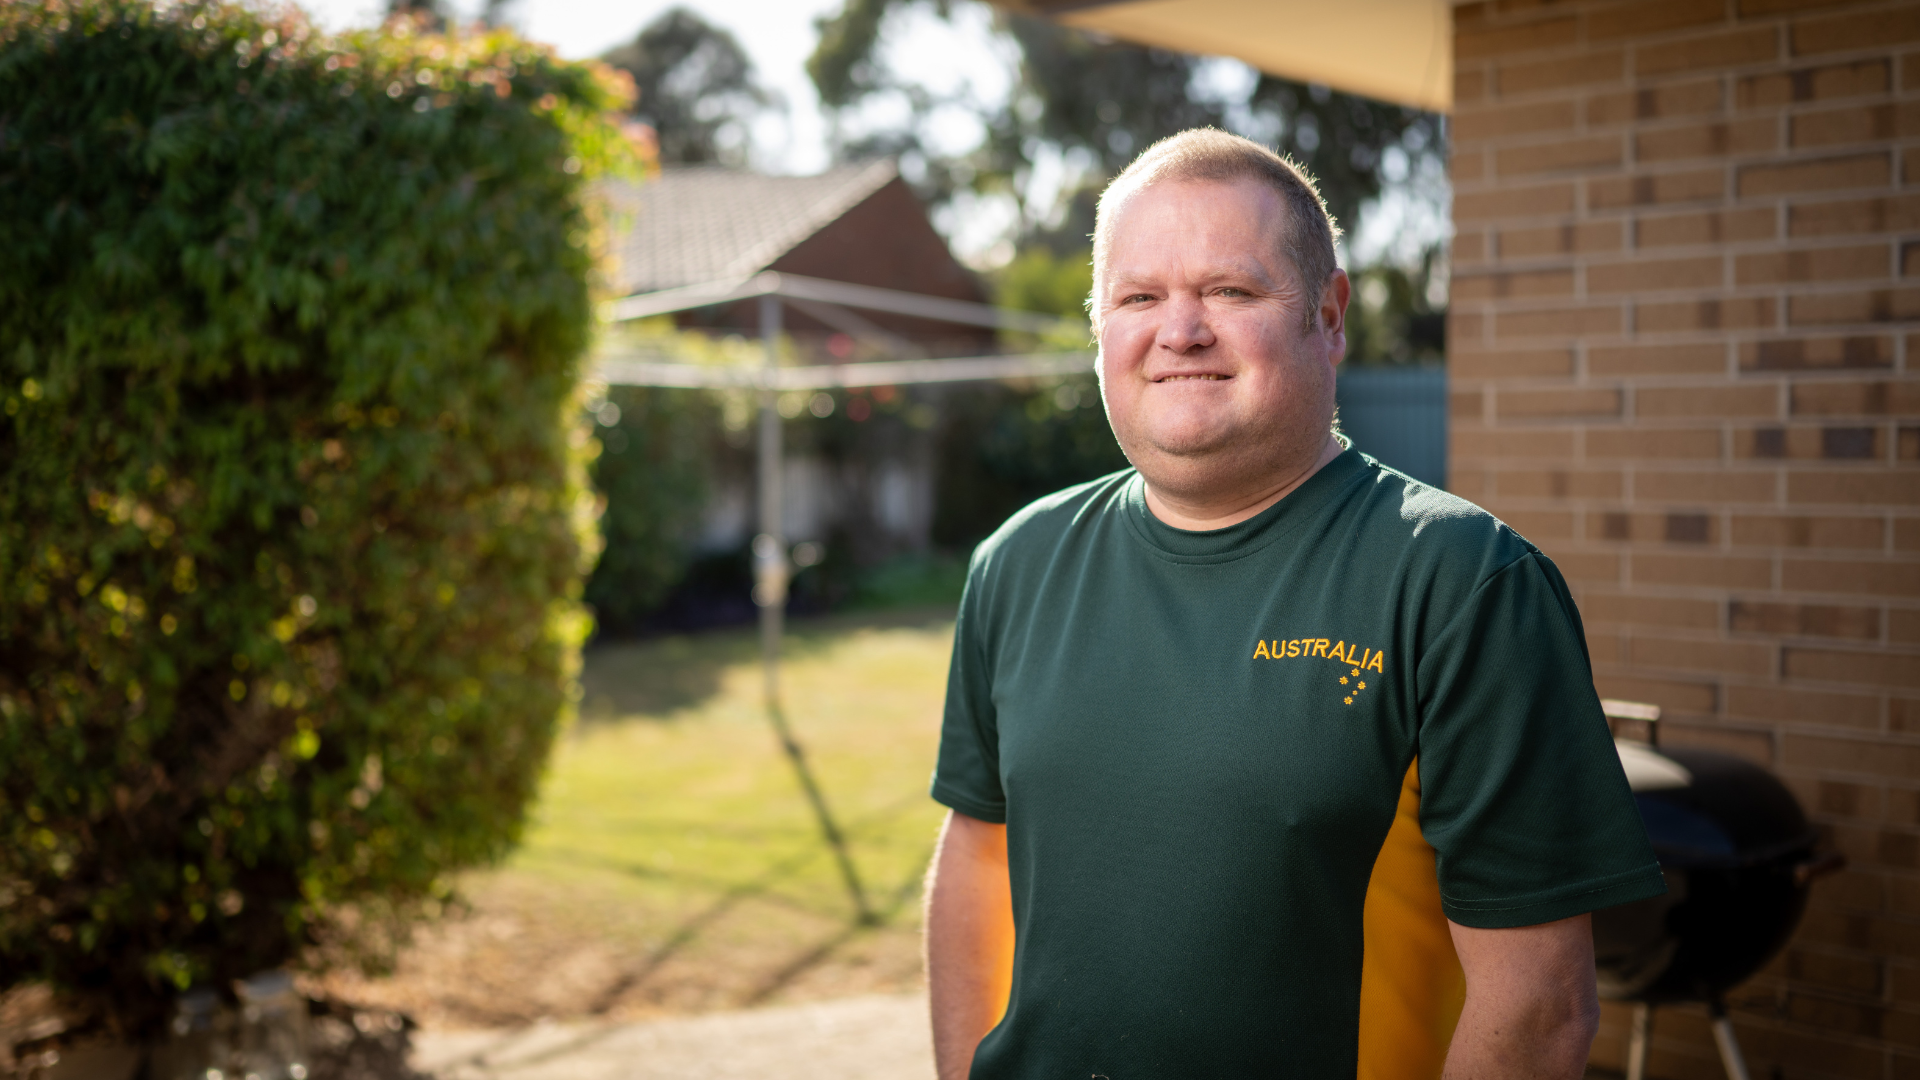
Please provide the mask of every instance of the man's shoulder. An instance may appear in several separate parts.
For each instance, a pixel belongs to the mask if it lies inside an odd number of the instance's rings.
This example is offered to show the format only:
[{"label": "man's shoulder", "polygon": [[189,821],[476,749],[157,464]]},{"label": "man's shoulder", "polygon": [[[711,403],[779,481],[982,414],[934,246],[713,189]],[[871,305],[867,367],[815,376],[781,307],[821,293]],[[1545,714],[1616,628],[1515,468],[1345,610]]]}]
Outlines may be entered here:
[{"label": "man's shoulder", "polygon": [[1099,514],[1117,506],[1126,486],[1137,475],[1131,467],[1069,487],[1037,499],[1012,515],[978,546],[973,559],[975,568],[1054,549],[1065,535],[1090,514]]},{"label": "man's shoulder", "polygon": [[1366,543],[1381,555],[1427,564],[1437,571],[1465,573],[1479,580],[1538,550],[1510,526],[1475,503],[1413,478],[1363,453],[1359,455],[1365,469],[1360,496],[1353,508],[1365,518]]}]

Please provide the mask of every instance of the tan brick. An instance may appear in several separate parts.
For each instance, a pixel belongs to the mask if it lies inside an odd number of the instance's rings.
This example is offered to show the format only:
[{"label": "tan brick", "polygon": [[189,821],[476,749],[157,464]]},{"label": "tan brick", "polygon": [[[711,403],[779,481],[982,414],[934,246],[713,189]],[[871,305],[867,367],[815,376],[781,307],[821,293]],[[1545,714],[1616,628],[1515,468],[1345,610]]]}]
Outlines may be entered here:
[{"label": "tan brick", "polygon": [[1788,976],[1800,983],[1879,998],[1882,983],[1880,963],[1875,960],[1795,949],[1788,954]]},{"label": "tan brick", "polygon": [[1625,77],[1624,50],[1613,49],[1582,53],[1577,55],[1543,61],[1501,64],[1495,75],[1500,94],[1508,96],[1536,91],[1620,81]]},{"label": "tan brick", "polygon": [[1789,603],[1752,600],[1735,600],[1728,603],[1728,626],[1733,632],[1796,636],[1832,637],[1861,640],[1877,640],[1880,634],[1881,621],[1879,609],[1871,607]]},{"label": "tan brick", "polygon": [[1565,140],[1549,143],[1510,147],[1497,151],[1495,156],[1497,173],[1503,178],[1542,173],[1618,167],[1624,160],[1623,140],[1618,134]]},{"label": "tan brick", "polygon": [[1877,698],[1863,695],[1789,689],[1778,687],[1753,687],[1731,686],[1726,689],[1725,699],[1728,716],[1764,721],[1825,724],[1835,726],[1869,729],[1878,727],[1880,710]]},{"label": "tan brick", "polygon": [[1477,390],[1460,391],[1456,390],[1449,393],[1449,416],[1454,422],[1471,421],[1478,422],[1482,417],[1484,410],[1483,395]]},{"label": "tan brick", "polygon": [[1570,131],[1575,124],[1576,116],[1573,101],[1561,100],[1529,103],[1502,107],[1485,107],[1457,111],[1451,126],[1451,133],[1456,145],[1491,138],[1554,131]]},{"label": "tan brick", "polygon": [[1640,37],[1648,34],[1720,23],[1726,19],[1725,0],[1637,0],[1630,3],[1592,9],[1587,15],[1586,38],[1591,41]]},{"label": "tan brick", "polygon": [[1523,187],[1502,186],[1499,190],[1456,194],[1453,203],[1453,218],[1457,222],[1571,213],[1574,208],[1575,191],[1571,182]]},{"label": "tan brick", "polygon": [[1634,308],[1634,328],[1640,332],[1766,328],[1778,325],[1777,304],[1773,297],[1749,297],[1724,300],[1717,299],[1668,303],[1637,303]]},{"label": "tan brick", "polygon": [[1454,78],[1454,92],[1453,97],[1456,108],[1478,102],[1485,97],[1488,84],[1488,75],[1483,69],[1457,69]]},{"label": "tan brick", "polygon": [[1573,292],[1573,272],[1567,269],[1523,271],[1503,271],[1457,276],[1452,280],[1451,295],[1453,299],[1466,301],[1517,298],[1560,297],[1571,296]]},{"label": "tan brick", "polygon": [[1691,554],[1636,551],[1633,555],[1630,573],[1635,584],[1730,588],[1768,588],[1772,579],[1771,560],[1763,557],[1732,556],[1717,554]]},{"label": "tan brick", "polygon": [[1776,426],[1735,431],[1735,458],[1790,460],[1834,460],[1857,459],[1879,460],[1883,455],[1880,450],[1879,432],[1873,427],[1801,426]]},{"label": "tan brick", "polygon": [[1791,237],[1893,232],[1920,229],[1920,195],[1889,196],[1795,205],[1788,208],[1788,232]]},{"label": "tan brick", "polygon": [[1845,471],[1792,472],[1788,477],[1788,501],[1797,504],[1832,504],[1909,506],[1920,505],[1920,471],[1877,469],[1873,470]]},{"label": "tan brick", "polygon": [[1892,252],[1886,243],[1877,243],[1849,247],[1766,252],[1735,256],[1734,273],[1736,283],[1742,285],[1794,283],[1885,278],[1892,276]]},{"label": "tan brick", "polygon": [[1683,374],[1724,373],[1727,369],[1726,348],[1718,342],[1681,345],[1642,345],[1589,348],[1587,355],[1587,371],[1593,375]]},{"label": "tan brick", "polygon": [[1641,247],[1719,243],[1772,239],[1777,231],[1777,212],[1769,206],[1736,210],[1699,212],[1636,218],[1635,227],[1636,244]]},{"label": "tan brick", "polygon": [[1920,563],[1909,561],[1893,562],[1887,561],[1830,560],[1790,558],[1783,562],[1783,585],[1787,590],[1855,594],[1879,597],[1890,596],[1911,597],[1920,595]]},{"label": "tan brick", "polygon": [[1673,628],[1716,629],[1720,626],[1719,605],[1712,600],[1653,597],[1639,595],[1589,591],[1580,597],[1577,605],[1584,619],[1590,623],[1657,626]]},{"label": "tan brick", "polygon": [[1920,519],[1906,518],[1897,518],[1892,523],[1892,540],[1894,550],[1904,552],[1920,552]]},{"label": "tan brick", "polygon": [[1620,578],[1621,566],[1620,558],[1616,553],[1605,552],[1553,550],[1553,545],[1547,545],[1550,559],[1570,583],[1604,583],[1617,584]]},{"label": "tan brick", "polygon": [[1847,739],[1788,732],[1784,737],[1781,757],[1801,769],[1851,773],[1905,779],[1920,774],[1920,746],[1881,739]]},{"label": "tan brick", "polygon": [[1573,531],[1573,516],[1571,512],[1514,510],[1509,509],[1500,519],[1517,533],[1533,542],[1570,538]]},{"label": "tan brick", "polygon": [[1893,343],[1892,338],[1871,336],[1849,336],[1845,337],[1805,338],[1743,343],[1738,350],[1740,369],[1745,372],[1854,370],[1892,367]]},{"label": "tan brick", "polygon": [[1665,74],[1681,71],[1724,68],[1776,59],[1780,51],[1779,34],[1772,26],[1712,34],[1669,43],[1639,46],[1635,55],[1635,72],[1641,76]]},{"label": "tan brick", "polygon": [[1792,387],[1790,412],[1794,415],[1908,415],[1920,413],[1920,380],[1882,380],[1866,382],[1817,382],[1797,383]]},{"label": "tan brick", "polygon": [[1634,390],[1634,413],[1640,417],[1767,417],[1779,415],[1778,395],[1774,387],[1759,385],[1722,385],[1706,387],[1641,387]]},{"label": "tan brick", "polygon": [[1783,671],[1787,678],[1826,682],[1841,682],[1908,689],[1920,688],[1920,655],[1790,646],[1783,651]]},{"label": "tan brick", "polygon": [[1534,389],[1497,388],[1495,411],[1501,419],[1528,418],[1589,418],[1618,416],[1621,410],[1621,391],[1614,389],[1594,388]]},{"label": "tan brick", "polygon": [[[1788,323],[1795,326],[1920,320],[1920,288],[1868,290],[1842,293],[1798,294],[1789,297]],[[1892,340],[1885,339],[1884,364],[1891,364]]]},{"label": "tan brick", "polygon": [[1903,698],[1895,696],[1888,699],[1888,729],[1897,732],[1913,733],[1920,730],[1920,700]]},{"label": "tan brick", "polygon": [[1658,513],[1588,512],[1586,535],[1588,539],[1600,542],[1624,542],[1702,544],[1714,542],[1718,531],[1718,516],[1693,512]]},{"label": "tan brick", "polygon": [[1453,378],[1487,378],[1565,376],[1572,375],[1573,357],[1570,348],[1532,350],[1462,350],[1451,352],[1448,357],[1449,370]]},{"label": "tan brick", "polygon": [[1487,174],[1487,155],[1484,150],[1476,148],[1462,150],[1456,147],[1452,152],[1448,161],[1448,174],[1451,181],[1457,185],[1474,183],[1484,180]]},{"label": "tan brick", "polygon": [[1795,148],[1824,147],[1859,142],[1881,141],[1900,135],[1910,135],[1914,117],[1920,114],[1912,105],[1883,104],[1857,105],[1796,115],[1790,119],[1789,145]]},{"label": "tan brick", "polygon": [[1751,165],[1739,169],[1736,188],[1741,198],[1859,188],[1884,187],[1892,181],[1892,162],[1885,152],[1767,165]]},{"label": "tan brick", "polygon": [[1857,0],[1738,0],[1737,7],[1738,14],[1746,19],[1757,16],[1799,12],[1807,9],[1831,6],[1840,6],[1857,2]]},{"label": "tan brick", "polygon": [[1503,56],[1534,50],[1567,46],[1576,42],[1577,21],[1569,17],[1522,24],[1481,27],[1456,31],[1453,41],[1456,62],[1460,61]]},{"label": "tan brick", "polygon": [[1450,254],[1455,265],[1481,262],[1488,257],[1488,233],[1480,230],[1469,230],[1456,233],[1450,248]]},{"label": "tan brick", "polygon": [[1655,679],[1611,673],[1596,673],[1595,684],[1600,696],[1656,704],[1666,713],[1711,714],[1716,711],[1716,687],[1710,683]]},{"label": "tan brick", "polygon": [[1585,122],[1591,126],[1601,126],[1632,121],[1717,113],[1723,105],[1723,88],[1718,78],[1690,82],[1673,83],[1631,91],[1597,94],[1588,99],[1585,110]]},{"label": "tan brick", "polygon": [[1533,431],[1505,429],[1488,429],[1477,431],[1454,431],[1449,434],[1449,459],[1524,458],[1536,461],[1572,459],[1574,451],[1575,432],[1564,430]]},{"label": "tan brick", "polygon": [[1790,33],[1791,51],[1796,56],[1859,48],[1880,47],[1920,39],[1920,9],[1901,5],[1881,10],[1816,19],[1801,19],[1792,24]]},{"label": "tan brick", "polygon": [[1771,117],[1754,118],[1639,131],[1634,138],[1636,160],[1643,162],[1661,162],[1703,157],[1753,154],[1775,150],[1778,144],[1778,123]]},{"label": "tan brick", "polygon": [[1622,475],[1617,471],[1586,469],[1512,469],[1496,471],[1495,480],[1500,498],[1619,498],[1623,489]]},{"label": "tan brick", "polygon": [[1740,79],[1736,85],[1735,100],[1738,108],[1769,108],[1811,101],[1884,93],[1889,89],[1891,81],[1890,63],[1884,57],[1842,64],[1802,68],[1792,71],[1762,74]]},{"label": "tan brick", "polygon": [[1590,180],[1587,188],[1588,204],[1594,210],[1721,200],[1725,197],[1727,185],[1726,170],[1716,169],[1642,176],[1601,177]]},{"label": "tan brick", "polygon": [[1736,515],[1732,524],[1732,542],[1737,546],[1878,550],[1884,546],[1884,526],[1880,518],[1855,516],[1839,517],[1804,515]]},{"label": "tan brick", "polygon": [[1893,609],[1888,614],[1888,637],[1891,642],[1902,644],[1920,644],[1920,610],[1904,609]]},{"label": "tan brick", "polygon": [[1630,662],[1635,668],[1650,668],[1680,671],[1742,675],[1762,677],[1773,672],[1774,648],[1768,645],[1744,642],[1726,642],[1643,636],[1636,634],[1631,641],[1629,650]]},{"label": "tan brick", "polygon": [[1568,337],[1618,333],[1621,328],[1621,312],[1617,305],[1528,311],[1496,311],[1494,318],[1496,339],[1531,337]]},{"label": "tan brick", "polygon": [[1634,490],[1636,498],[1665,501],[1714,502],[1772,502],[1775,497],[1776,483],[1773,469],[1762,470],[1658,471],[1640,470],[1635,473]]},{"label": "tan brick", "polygon": [[1619,251],[1623,243],[1623,223],[1616,221],[1606,221],[1533,228],[1501,229],[1497,241],[1500,258],[1509,259]]},{"label": "tan brick", "polygon": [[1657,259],[1643,258],[1627,262],[1589,265],[1587,269],[1587,289],[1590,294],[1656,291],[1666,289],[1693,289],[1719,287],[1725,282],[1725,264],[1721,257],[1715,255],[1675,259]]},{"label": "tan brick", "polygon": [[1664,459],[1718,459],[1721,455],[1721,433],[1718,429],[1598,428],[1588,430],[1584,435],[1584,452],[1588,458],[1657,460]]}]

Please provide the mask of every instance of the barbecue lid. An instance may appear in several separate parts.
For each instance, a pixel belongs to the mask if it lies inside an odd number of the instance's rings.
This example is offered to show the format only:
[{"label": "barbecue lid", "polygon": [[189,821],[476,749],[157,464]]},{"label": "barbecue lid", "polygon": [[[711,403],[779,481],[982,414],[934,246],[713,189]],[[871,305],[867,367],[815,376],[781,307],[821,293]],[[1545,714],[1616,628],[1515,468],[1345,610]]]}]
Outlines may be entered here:
[{"label": "barbecue lid", "polygon": [[1663,866],[1733,868],[1804,857],[1818,839],[1791,793],[1771,773],[1742,759],[1719,752],[1680,748],[1657,748],[1629,740],[1616,740],[1616,747],[1650,839]]}]

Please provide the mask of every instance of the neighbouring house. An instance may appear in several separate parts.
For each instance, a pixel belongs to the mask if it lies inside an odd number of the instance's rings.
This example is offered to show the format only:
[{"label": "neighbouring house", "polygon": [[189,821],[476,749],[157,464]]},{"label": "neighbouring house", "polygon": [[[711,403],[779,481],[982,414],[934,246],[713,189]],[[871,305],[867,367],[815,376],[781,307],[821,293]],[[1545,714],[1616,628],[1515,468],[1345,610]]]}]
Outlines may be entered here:
[{"label": "neighbouring house", "polygon": [[[771,176],[718,167],[668,167],[656,178],[617,190],[613,201],[624,229],[616,248],[616,280],[623,296],[740,279],[768,270],[978,303],[988,299],[977,277],[957,261],[891,160],[841,166],[813,176]],[[933,445],[928,423],[892,425],[863,453],[832,454],[799,440],[784,464],[784,532],[794,542],[849,537],[865,560],[927,547],[933,518]],[[995,350],[993,330],[788,299],[784,304],[783,329],[806,362],[985,354]],[[699,547],[712,552],[743,547],[754,531],[754,479],[749,461],[722,467],[699,537]],[[674,317],[682,328],[753,337],[759,333],[757,302],[694,310]],[[791,394],[784,411],[798,417],[810,402]]]},{"label": "neighbouring house", "polygon": [[[1845,873],[1814,885],[1809,912],[1788,947],[1730,1003],[1753,1076],[1891,1078],[1920,1076],[1920,4],[1907,0],[1375,0],[1241,4],[1226,0],[1006,1],[1132,41],[1237,56],[1276,73],[1452,113],[1453,239],[1448,486],[1504,518],[1555,558],[1576,593],[1602,694],[1661,705],[1665,743],[1732,750],[1777,772],[1851,863]],[[1652,1076],[1721,1076],[1704,1011],[1673,1009],[1654,1028]],[[1616,1068],[1625,1055],[1626,1011],[1609,1005],[1592,1060]]]}]

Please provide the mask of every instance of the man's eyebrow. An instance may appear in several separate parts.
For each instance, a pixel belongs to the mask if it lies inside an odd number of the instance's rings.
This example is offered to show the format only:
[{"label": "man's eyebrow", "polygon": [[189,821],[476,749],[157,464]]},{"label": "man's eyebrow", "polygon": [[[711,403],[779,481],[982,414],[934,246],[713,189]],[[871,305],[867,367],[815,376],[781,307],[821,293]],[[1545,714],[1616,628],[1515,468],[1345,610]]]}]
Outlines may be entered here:
[{"label": "man's eyebrow", "polygon": [[[1224,281],[1252,281],[1268,287],[1274,287],[1279,283],[1269,270],[1257,262],[1219,264],[1196,275],[1198,282],[1204,285],[1217,284]],[[1130,290],[1161,284],[1163,280],[1160,276],[1121,271],[1111,274],[1107,283],[1109,290]]]}]

